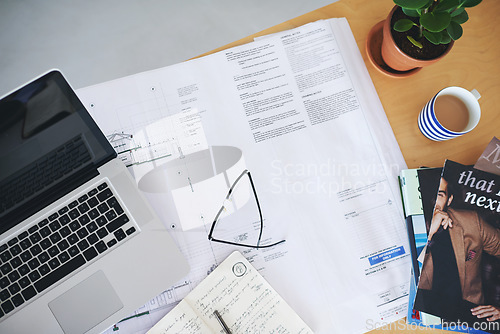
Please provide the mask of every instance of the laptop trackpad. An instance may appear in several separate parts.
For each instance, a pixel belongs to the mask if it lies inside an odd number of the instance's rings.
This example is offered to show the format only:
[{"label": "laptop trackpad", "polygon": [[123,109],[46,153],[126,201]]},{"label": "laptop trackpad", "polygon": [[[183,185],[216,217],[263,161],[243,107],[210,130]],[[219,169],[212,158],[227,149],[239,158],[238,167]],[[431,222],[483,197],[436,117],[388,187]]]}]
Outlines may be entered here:
[{"label": "laptop trackpad", "polygon": [[49,303],[49,307],[63,330],[67,334],[82,334],[89,330],[123,307],[123,305],[110,283],[102,271],[98,271]]}]

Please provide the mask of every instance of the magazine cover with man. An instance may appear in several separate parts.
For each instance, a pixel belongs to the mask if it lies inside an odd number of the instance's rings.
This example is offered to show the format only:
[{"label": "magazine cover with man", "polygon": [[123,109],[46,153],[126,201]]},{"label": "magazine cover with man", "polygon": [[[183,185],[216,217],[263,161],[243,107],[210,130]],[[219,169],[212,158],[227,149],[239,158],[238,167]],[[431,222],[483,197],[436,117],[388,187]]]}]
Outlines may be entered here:
[{"label": "magazine cover with man", "polygon": [[425,257],[419,282],[414,308],[421,311],[441,317],[448,327],[458,326],[471,328],[491,333],[500,333],[500,176],[485,172],[447,160],[442,172],[432,214],[426,221],[428,234],[428,240],[425,252]]}]

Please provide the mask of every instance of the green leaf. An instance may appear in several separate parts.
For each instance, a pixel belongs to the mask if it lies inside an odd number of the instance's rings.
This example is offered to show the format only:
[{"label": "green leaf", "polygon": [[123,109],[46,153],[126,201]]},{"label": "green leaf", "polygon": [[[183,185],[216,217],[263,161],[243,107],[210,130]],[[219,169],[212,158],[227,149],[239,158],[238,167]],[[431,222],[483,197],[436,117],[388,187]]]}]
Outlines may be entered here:
[{"label": "green leaf", "polygon": [[412,9],[402,8],[403,11],[405,15],[409,16],[410,17],[420,17],[420,15],[417,10]]},{"label": "green leaf", "polygon": [[462,7],[473,7],[479,4],[483,0],[466,0],[462,5]]},{"label": "green leaf", "polygon": [[422,15],[420,19],[420,23],[423,27],[431,32],[439,32],[447,28],[451,21],[451,17],[450,13],[444,12],[427,12]]},{"label": "green leaf", "polygon": [[451,9],[455,8],[460,5],[460,4],[459,0],[442,0],[437,6],[435,10],[438,11],[447,11]]},{"label": "green leaf", "polygon": [[453,17],[457,16],[461,14],[465,11],[465,8],[460,7],[455,10],[451,12],[451,16]]},{"label": "green leaf", "polygon": [[397,21],[396,21],[393,28],[397,31],[400,32],[405,32],[409,30],[415,25],[416,25],[414,22],[408,19],[401,19]]},{"label": "green leaf", "polygon": [[468,21],[469,17],[467,13],[464,8],[464,10],[461,14],[454,16],[452,14],[452,21],[456,22],[457,23],[462,24]]},{"label": "green leaf", "polygon": [[440,32],[434,33],[436,32],[432,32],[425,30],[424,29],[423,34],[427,40],[436,45],[440,44],[441,40],[442,40],[442,36]]},{"label": "green leaf", "polygon": [[451,38],[447,31],[445,30],[444,29],[441,33],[441,40],[440,44],[447,44],[451,42]]},{"label": "green leaf", "polygon": [[407,36],[407,38],[412,44],[421,49],[423,48],[423,46],[420,42],[416,41],[413,37],[409,36]]},{"label": "green leaf", "polygon": [[459,39],[462,35],[463,34],[463,30],[460,24],[456,23],[457,22],[452,21],[446,30],[452,39],[455,40]]},{"label": "green leaf", "polygon": [[403,8],[414,9],[418,9],[423,7],[430,1],[426,0],[394,0],[394,3],[399,6]]}]

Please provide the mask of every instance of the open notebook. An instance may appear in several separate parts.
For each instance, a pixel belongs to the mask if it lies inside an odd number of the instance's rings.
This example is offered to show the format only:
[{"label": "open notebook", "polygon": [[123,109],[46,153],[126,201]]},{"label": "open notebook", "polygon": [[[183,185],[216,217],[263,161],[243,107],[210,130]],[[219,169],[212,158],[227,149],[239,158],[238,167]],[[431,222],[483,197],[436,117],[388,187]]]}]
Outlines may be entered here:
[{"label": "open notebook", "polygon": [[231,333],[296,333],[305,334],[313,332],[249,262],[239,252],[235,251],[225,260],[169,313],[163,318],[150,330],[148,334],[187,333],[223,333],[221,324],[213,312],[218,311]]}]

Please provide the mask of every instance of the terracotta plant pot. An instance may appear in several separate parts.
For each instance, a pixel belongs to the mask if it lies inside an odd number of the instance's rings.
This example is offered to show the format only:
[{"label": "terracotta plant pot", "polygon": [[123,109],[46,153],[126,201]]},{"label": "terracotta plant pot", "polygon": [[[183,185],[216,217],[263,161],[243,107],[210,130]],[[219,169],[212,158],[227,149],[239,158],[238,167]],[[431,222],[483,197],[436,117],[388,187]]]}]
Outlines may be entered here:
[{"label": "terracotta plant pot", "polygon": [[454,43],[452,39],[445,51],[439,57],[428,60],[422,60],[410,57],[399,48],[396,44],[391,33],[391,19],[398,6],[394,6],[384,23],[383,28],[383,39],[381,49],[381,54],[384,61],[390,68],[399,71],[408,71],[427,66],[436,62],[445,56],[451,49]]}]

